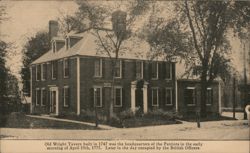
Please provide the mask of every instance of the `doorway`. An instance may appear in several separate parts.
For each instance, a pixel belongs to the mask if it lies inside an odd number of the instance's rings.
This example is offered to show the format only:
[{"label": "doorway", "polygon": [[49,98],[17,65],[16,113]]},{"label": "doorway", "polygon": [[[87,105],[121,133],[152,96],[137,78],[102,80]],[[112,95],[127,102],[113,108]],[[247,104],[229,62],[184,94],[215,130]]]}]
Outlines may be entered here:
[{"label": "doorway", "polygon": [[50,90],[50,114],[53,114],[58,115],[59,113],[58,98],[58,88],[56,87],[51,87]]}]

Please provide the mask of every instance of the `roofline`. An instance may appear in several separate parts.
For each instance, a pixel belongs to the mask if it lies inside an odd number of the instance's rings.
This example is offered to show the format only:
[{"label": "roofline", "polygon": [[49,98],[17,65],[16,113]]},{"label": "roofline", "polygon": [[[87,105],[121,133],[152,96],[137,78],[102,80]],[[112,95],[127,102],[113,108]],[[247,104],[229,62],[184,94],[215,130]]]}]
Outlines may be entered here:
[{"label": "roofline", "polygon": [[[44,61],[45,62],[33,63],[33,62],[29,65],[32,65],[30,66],[40,64],[53,61],[58,60],[64,59],[64,58],[79,57],[87,57],[94,58],[94,57],[110,59],[110,57],[106,57],[95,55],[97,56],[83,55],[76,54],[74,55],[69,56],[56,59],[52,60]],[[143,59],[141,59],[137,58],[139,59],[133,58],[118,58],[119,61],[119,59],[126,60],[133,60],[148,61],[154,61],[156,60],[147,59],[149,60]],[[166,62],[175,63],[177,62],[173,62],[164,60],[157,60],[157,62]],[[112,59],[114,59],[113,57]]]}]

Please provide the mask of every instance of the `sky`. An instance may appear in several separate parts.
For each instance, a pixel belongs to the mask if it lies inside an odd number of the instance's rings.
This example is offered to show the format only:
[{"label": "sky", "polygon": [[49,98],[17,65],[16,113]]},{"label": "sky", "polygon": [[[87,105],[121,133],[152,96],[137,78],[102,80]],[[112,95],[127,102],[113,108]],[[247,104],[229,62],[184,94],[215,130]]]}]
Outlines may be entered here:
[{"label": "sky", "polygon": [[[10,68],[13,74],[15,74],[20,80],[20,70],[22,66],[22,48],[27,40],[27,38],[35,35],[39,31],[43,31],[48,30],[48,24],[49,20],[55,20],[63,14],[73,14],[77,9],[77,4],[73,1],[66,0],[64,1],[0,1],[0,4],[6,6],[6,12],[9,19],[3,22],[0,26],[0,32],[2,39],[8,42],[14,42],[14,48],[12,48],[12,54],[8,55],[7,64]],[[242,51],[239,40],[235,38],[231,37],[230,40],[231,40],[232,50],[233,51],[232,60],[233,65],[238,69],[241,73],[243,65],[242,60],[243,58],[241,53]],[[172,10],[168,10],[164,13],[168,14],[168,12]],[[178,68],[183,68],[180,64]]]},{"label": "sky", "polygon": [[55,20],[60,17],[62,13],[68,14],[72,14],[77,10],[77,5],[72,1],[33,1],[2,1],[1,4],[6,6],[6,11],[8,20],[4,21],[0,26],[0,31],[2,39],[8,42],[14,43],[14,47],[13,47],[11,52],[14,52],[14,54],[11,54],[7,60],[7,64],[15,75],[19,77],[19,72],[22,65],[22,48],[27,40],[27,38],[35,35],[39,31],[44,31],[48,30],[48,24],[49,20]]}]

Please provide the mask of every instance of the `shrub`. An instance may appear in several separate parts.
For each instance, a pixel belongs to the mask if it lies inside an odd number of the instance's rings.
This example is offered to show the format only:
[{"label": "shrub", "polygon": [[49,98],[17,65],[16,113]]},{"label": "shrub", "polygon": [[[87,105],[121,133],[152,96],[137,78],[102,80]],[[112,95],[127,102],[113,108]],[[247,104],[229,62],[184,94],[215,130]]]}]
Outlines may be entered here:
[{"label": "shrub", "polygon": [[135,115],[133,111],[129,108],[130,109],[125,110],[118,114],[118,117],[122,120],[131,118],[135,117]]},{"label": "shrub", "polygon": [[165,111],[161,109],[155,109],[148,111],[148,113],[144,116],[148,117],[159,118],[161,118],[169,120],[173,120],[179,118],[181,118],[181,116],[176,112],[172,110],[170,111]]}]

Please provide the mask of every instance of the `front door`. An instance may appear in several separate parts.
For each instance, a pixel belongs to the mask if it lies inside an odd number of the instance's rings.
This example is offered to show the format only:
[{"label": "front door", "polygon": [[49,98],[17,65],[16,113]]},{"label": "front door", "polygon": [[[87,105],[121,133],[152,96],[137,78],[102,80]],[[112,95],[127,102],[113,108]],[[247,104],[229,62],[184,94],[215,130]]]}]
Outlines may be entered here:
[{"label": "front door", "polygon": [[142,88],[137,88],[136,91],[136,95],[135,93],[136,97],[136,107],[138,107],[140,112],[143,112],[143,92]]},{"label": "front door", "polygon": [[58,107],[59,109],[58,102],[58,91],[57,87],[51,87],[50,90],[50,113],[53,114],[57,115],[59,114],[59,110]]}]

